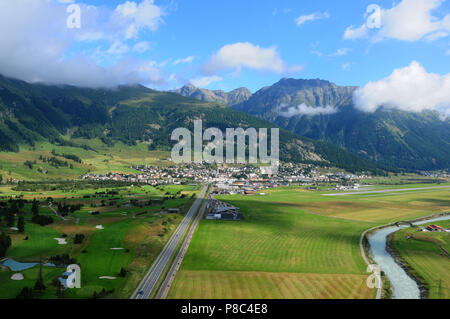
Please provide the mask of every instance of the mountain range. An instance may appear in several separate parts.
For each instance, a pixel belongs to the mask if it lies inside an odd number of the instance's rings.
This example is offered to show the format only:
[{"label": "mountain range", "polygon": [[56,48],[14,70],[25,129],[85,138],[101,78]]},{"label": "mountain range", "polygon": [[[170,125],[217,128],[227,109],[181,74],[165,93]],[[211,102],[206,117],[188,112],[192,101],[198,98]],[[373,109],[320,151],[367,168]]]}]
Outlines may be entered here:
[{"label": "mountain range", "polygon": [[[278,126],[263,119],[233,109],[217,102],[206,102],[181,96],[175,93],[154,91],[143,86],[122,86],[115,89],[92,89],[69,86],[55,86],[29,83],[0,76],[0,151],[18,152],[21,145],[32,145],[40,141],[47,141],[58,145],[62,143],[74,147],[84,147],[78,141],[85,139],[98,139],[104,144],[112,147],[118,141],[131,145],[147,144],[149,150],[164,150],[169,151],[175,142],[170,140],[172,131],[176,128],[183,127],[193,130],[193,120],[202,119],[204,128],[216,127],[224,131],[227,127],[257,128],[270,128]],[[381,172],[373,162],[351,153],[344,149],[323,141],[315,141],[280,128],[280,160],[285,161],[300,162],[339,167],[353,171],[367,170],[374,172]]]},{"label": "mountain range", "polygon": [[239,88],[234,90],[230,92],[225,92],[221,90],[210,90],[198,88],[190,84],[178,89],[171,91],[177,93],[185,97],[189,97],[194,98],[198,100],[209,102],[217,102],[222,103],[229,106],[233,106],[241,103],[248,100],[253,94],[246,88]]},{"label": "mountain range", "polygon": [[241,102],[231,106],[236,110],[243,112],[265,119],[290,131],[312,139],[325,141],[344,148],[353,153],[374,161],[387,168],[400,168],[414,170],[448,169],[450,165],[450,122],[448,118],[443,118],[438,112],[426,111],[419,113],[408,112],[381,107],[375,113],[368,113],[358,110],[353,103],[353,94],[357,87],[351,86],[339,86],[328,81],[316,79],[311,80],[293,79],[285,78],[271,86],[264,87]]}]

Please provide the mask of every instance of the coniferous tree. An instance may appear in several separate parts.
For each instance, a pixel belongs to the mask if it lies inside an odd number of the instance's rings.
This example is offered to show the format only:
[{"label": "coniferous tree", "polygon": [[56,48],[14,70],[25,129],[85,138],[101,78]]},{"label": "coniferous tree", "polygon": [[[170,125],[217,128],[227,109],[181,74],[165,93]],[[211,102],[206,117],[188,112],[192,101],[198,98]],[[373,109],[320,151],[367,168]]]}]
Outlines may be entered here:
[{"label": "coniferous tree", "polygon": [[23,216],[19,216],[18,221],[17,227],[19,232],[20,233],[24,233],[25,229],[25,221]]},{"label": "coniferous tree", "polygon": [[16,299],[33,299],[33,291],[32,289],[28,287],[24,287],[21,291],[16,297]]},{"label": "coniferous tree", "polygon": [[15,221],[13,209],[9,208],[6,213],[5,220],[8,227],[12,227],[14,224],[14,219]]},{"label": "coniferous tree", "polygon": [[38,278],[35,284],[34,289],[35,290],[41,292],[46,289],[46,287],[43,280],[42,269],[42,259],[40,259],[40,261],[39,265],[40,265]]},{"label": "coniferous tree", "polygon": [[33,216],[37,216],[39,213],[39,204],[37,200],[35,198],[32,203],[32,210]]},{"label": "coniferous tree", "polygon": [[0,258],[5,257],[8,249],[11,245],[11,238],[4,233],[2,232],[0,235]]}]

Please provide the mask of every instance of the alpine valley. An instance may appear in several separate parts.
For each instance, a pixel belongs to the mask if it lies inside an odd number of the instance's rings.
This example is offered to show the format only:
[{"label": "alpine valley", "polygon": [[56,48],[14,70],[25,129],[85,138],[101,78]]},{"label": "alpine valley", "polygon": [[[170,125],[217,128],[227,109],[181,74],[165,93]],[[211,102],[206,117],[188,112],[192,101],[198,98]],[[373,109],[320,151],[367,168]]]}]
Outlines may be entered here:
[{"label": "alpine valley", "polygon": [[[339,86],[324,80],[308,80],[284,78],[274,85],[263,88],[237,104],[228,103],[233,109],[247,113],[269,121],[294,133],[316,140],[325,141],[346,149],[352,153],[376,162],[383,167],[391,169],[401,168],[411,170],[429,170],[450,168],[450,122],[448,118],[443,118],[438,112],[424,111],[420,113],[408,112],[386,108],[379,108],[375,113],[369,113],[358,110],[354,105],[352,95],[358,87],[348,86]],[[213,91],[202,90],[204,96],[213,96]],[[190,96],[201,98],[196,94]],[[180,94],[186,90],[180,89]]]}]

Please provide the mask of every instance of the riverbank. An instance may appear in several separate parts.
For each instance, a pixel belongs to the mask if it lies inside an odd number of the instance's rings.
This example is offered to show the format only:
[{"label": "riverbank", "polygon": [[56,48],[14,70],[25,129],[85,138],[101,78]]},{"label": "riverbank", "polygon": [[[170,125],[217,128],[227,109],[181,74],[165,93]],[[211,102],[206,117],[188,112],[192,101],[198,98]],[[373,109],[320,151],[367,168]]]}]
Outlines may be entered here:
[{"label": "riverbank", "polygon": [[420,299],[427,299],[429,296],[429,288],[424,278],[419,275],[404,259],[401,255],[399,251],[394,247],[393,242],[393,238],[396,232],[387,236],[386,241],[386,250],[392,257],[395,261],[406,273],[411,279],[415,281],[419,289],[420,293]]},{"label": "riverbank", "polygon": [[[402,229],[397,223],[391,223],[389,224],[380,226],[369,229],[362,234],[360,242],[362,255],[363,258],[367,264],[372,263],[376,263],[373,255],[372,254],[372,248],[370,242],[370,238],[378,232],[384,229],[397,226],[398,230],[388,234],[386,237],[385,245],[384,249],[392,259],[396,265],[402,269],[405,273],[416,285],[420,295],[420,298],[427,298],[429,295],[429,288],[423,278],[415,272],[407,262],[403,260],[398,252],[393,248],[392,241],[393,235]],[[391,281],[385,275],[382,270],[382,279],[383,285],[381,290],[380,288],[376,298],[379,299],[379,294],[382,293],[382,298],[390,298],[394,293],[393,289],[388,288],[387,286],[391,286],[394,288]],[[445,217],[450,215],[450,212],[435,214],[410,221],[405,221],[405,223],[412,224],[422,224],[436,219]],[[392,291],[390,294],[388,290]]]}]

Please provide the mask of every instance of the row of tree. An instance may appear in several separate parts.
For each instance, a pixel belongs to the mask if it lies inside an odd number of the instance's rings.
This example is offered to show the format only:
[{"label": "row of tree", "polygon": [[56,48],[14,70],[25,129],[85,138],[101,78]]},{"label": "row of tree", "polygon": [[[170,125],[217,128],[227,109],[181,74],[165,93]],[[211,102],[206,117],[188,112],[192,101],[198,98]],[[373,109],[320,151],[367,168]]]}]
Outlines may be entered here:
[{"label": "row of tree", "polygon": [[11,245],[11,240],[10,236],[7,236],[3,231],[0,235],[0,258],[2,258],[6,256],[6,253],[9,248]]}]

